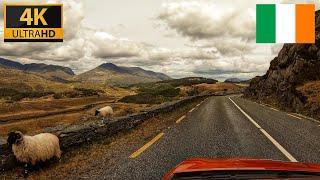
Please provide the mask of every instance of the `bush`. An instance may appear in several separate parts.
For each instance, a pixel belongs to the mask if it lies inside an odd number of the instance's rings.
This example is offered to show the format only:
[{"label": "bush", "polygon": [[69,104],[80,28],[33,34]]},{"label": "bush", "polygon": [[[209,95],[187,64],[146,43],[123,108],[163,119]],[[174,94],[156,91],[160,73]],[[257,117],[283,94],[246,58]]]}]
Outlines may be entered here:
[{"label": "bush", "polygon": [[19,93],[20,93],[20,92],[14,89],[8,88],[0,88],[0,97],[11,97]]},{"label": "bush", "polygon": [[98,92],[102,92],[97,90],[91,89],[79,88],[75,88],[75,90],[80,92],[82,96],[86,96],[84,97],[90,96],[99,95]]},{"label": "bush", "polygon": [[33,91],[29,92],[26,92],[18,93],[15,95],[11,97],[11,100],[15,101],[19,101],[23,99],[24,98],[38,98],[46,96],[51,94],[55,94],[52,92],[44,92]]},{"label": "bush", "polygon": [[120,102],[132,103],[143,104],[158,104],[169,101],[172,101],[174,97],[178,96],[180,92],[180,89],[178,88],[174,88],[173,86],[169,85],[165,84],[167,85],[153,86],[152,86],[141,88],[138,90],[141,92],[136,95],[127,96],[121,99]]},{"label": "bush", "polygon": [[161,96],[156,96],[152,94],[146,93],[138,93],[140,94],[129,96],[127,96],[119,100],[121,102],[129,103],[142,104],[160,104],[164,102],[172,100],[170,99],[172,98],[168,98]]},{"label": "bush", "polygon": [[91,96],[100,95],[98,94],[103,92],[100,90],[89,89],[81,88],[74,88],[74,90],[72,91],[68,91],[59,93],[55,93],[53,97],[56,99],[67,98],[72,98],[83,97],[87,97]]}]

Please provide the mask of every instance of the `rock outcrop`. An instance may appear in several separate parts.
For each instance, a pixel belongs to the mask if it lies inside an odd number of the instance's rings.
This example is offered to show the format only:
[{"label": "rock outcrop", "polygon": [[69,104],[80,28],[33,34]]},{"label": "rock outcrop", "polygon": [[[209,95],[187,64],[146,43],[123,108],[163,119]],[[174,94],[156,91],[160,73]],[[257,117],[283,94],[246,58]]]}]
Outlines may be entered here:
[{"label": "rock outcrop", "polygon": [[285,44],[277,56],[271,61],[269,69],[265,75],[252,79],[250,85],[245,92],[246,97],[262,100],[268,100],[278,104],[281,108],[299,111],[305,108],[306,98],[301,92],[297,90],[297,87],[311,81],[315,81],[320,80],[320,11],[317,11],[315,20],[316,22],[316,40],[315,44]]}]

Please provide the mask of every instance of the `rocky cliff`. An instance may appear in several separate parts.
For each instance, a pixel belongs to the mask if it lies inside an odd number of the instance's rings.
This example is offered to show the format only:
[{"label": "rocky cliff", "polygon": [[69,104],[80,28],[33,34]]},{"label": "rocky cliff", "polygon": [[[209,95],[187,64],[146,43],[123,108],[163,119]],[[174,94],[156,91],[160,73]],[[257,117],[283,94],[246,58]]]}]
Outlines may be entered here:
[{"label": "rocky cliff", "polygon": [[245,92],[245,96],[247,97],[265,101],[269,101],[279,105],[281,108],[297,111],[305,110],[308,98],[300,91],[297,89],[307,83],[320,81],[320,11],[317,11],[315,20],[316,22],[316,40],[315,44],[285,44],[277,56],[271,61],[269,69],[264,76],[254,78]]}]

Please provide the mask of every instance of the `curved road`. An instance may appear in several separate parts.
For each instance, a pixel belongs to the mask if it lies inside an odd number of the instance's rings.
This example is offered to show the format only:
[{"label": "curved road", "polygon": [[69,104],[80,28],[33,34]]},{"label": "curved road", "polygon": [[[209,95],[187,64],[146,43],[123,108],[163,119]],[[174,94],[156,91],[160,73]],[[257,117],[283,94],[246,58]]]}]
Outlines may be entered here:
[{"label": "curved road", "polygon": [[127,158],[120,160],[114,165],[110,167],[103,173],[103,177],[99,176],[98,179],[160,179],[169,170],[184,160],[191,157],[222,158],[238,157],[281,160],[286,161],[296,161],[320,163],[320,130],[319,123],[308,120],[296,115],[288,114],[269,107],[246,100],[236,96],[229,97],[212,97],[207,99],[176,122],[174,126],[160,133],[153,139],[146,140],[145,144],[141,144]]}]

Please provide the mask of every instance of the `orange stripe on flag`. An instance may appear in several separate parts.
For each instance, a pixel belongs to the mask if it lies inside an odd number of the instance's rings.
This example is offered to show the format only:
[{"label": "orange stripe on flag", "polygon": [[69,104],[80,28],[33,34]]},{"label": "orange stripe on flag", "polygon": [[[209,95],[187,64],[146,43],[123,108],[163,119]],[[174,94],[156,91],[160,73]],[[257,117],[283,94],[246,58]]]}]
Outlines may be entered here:
[{"label": "orange stripe on flag", "polygon": [[296,43],[315,43],[315,8],[314,4],[296,4]]}]

